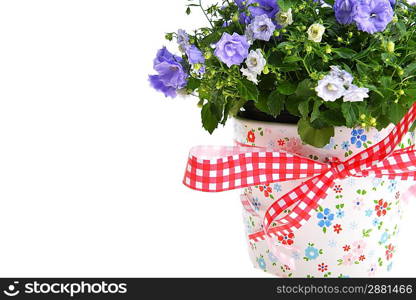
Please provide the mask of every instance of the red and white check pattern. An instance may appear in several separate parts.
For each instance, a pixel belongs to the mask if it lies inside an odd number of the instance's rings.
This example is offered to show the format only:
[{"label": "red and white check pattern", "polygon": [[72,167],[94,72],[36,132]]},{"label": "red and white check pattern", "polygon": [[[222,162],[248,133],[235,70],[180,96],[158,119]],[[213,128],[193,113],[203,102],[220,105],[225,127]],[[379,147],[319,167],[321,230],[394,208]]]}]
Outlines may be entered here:
[{"label": "red and white check pattern", "polygon": [[[310,159],[282,152],[250,147],[223,147],[201,146],[191,149],[183,184],[193,189],[206,192],[217,192],[269,183],[300,179],[307,179],[304,183],[283,196],[272,204],[267,210],[264,217],[264,231],[252,234],[248,237],[254,241],[264,240],[268,236],[285,235],[298,229],[307,222],[318,206],[327,195],[328,189],[333,186],[335,180],[342,179],[350,176],[359,177],[373,176],[406,180],[416,180],[416,150],[412,147],[394,151],[416,118],[416,102],[401,121],[385,139],[344,162],[335,162],[328,164],[317,162]],[[281,215],[287,208],[291,208],[291,213]],[[250,208],[246,202],[246,209]]]}]

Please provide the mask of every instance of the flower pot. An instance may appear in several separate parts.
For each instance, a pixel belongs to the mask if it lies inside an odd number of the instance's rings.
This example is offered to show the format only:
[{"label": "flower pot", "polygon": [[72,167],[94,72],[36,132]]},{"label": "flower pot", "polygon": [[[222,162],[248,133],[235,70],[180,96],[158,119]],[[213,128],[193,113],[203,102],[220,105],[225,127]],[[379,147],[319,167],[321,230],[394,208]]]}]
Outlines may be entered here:
[{"label": "flower pot", "polygon": [[[409,196],[408,191],[414,182],[374,178],[370,177],[358,178],[350,177],[342,180],[337,180],[334,187],[330,189],[327,196],[305,225],[293,233],[266,241],[248,242],[250,257],[255,267],[281,277],[354,277],[387,276],[392,267],[397,248],[397,238],[404,205]],[[375,130],[351,129],[343,127],[336,128],[335,135],[325,148],[316,148],[302,143],[298,134],[296,125],[248,120],[237,117],[234,122],[236,143],[251,146],[265,147],[287,152],[323,162],[336,158],[343,161],[349,158],[381,140],[392,130],[393,126],[380,131]],[[302,179],[284,182],[272,183],[267,185],[250,187],[243,190],[245,202],[243,215],[248,235],[262,230],[262,221],[266,210],[275,201],[302,183]],[[408,133],[399,147],[406,147],[414,144],[414,135]]]}]

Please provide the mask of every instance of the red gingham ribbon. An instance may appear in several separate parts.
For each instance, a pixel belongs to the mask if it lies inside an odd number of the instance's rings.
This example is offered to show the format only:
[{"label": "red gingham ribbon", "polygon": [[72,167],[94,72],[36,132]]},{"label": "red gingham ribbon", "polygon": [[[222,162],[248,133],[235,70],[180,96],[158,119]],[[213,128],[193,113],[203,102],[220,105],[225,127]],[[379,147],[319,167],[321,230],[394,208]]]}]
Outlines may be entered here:
[{"label": "red gingham ribbon", "polygon": [[[218,192],[251,186],[284,181],[302,179],[307,179],[306,181],[274,202],[266,211],[263,222],[265,230],[249,235],[249,239],[253,241],[266,240],[266,235],[270,237],[274,236],[285,235],[298,229],[307,222],[315,210],[326,196],[327,190],[333,186],[336,179],[343,179],[351,176],[358,177],[372,176],[382,178],[409,180],[416,180],[416,151],[413,146],[395,151],[396,147],[405,135],[416,118],[416,102],[397,126],[380,142],[361,152],[344,162],[336,161],[328,164],[314,161],[308,158],[293,155],[289,153],[249,147],[229,147],[199,146],[191,149],[183,183],[193,189],[206,192]],[[291,213],[287,214],[281,214],[292,205]],[[242,198],[243,205],[248,208],[248,203]]]}]

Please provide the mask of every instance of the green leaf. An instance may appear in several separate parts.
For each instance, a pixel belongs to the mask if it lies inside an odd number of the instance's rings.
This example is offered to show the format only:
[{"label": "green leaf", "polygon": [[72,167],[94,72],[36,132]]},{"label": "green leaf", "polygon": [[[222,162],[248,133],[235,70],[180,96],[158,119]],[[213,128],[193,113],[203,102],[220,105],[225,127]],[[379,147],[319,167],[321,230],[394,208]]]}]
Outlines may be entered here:
[{"label": "green leaf", "polygon": [[399,22],[396,23],[396,26],[401,36],[404,36],[406,33],[406,25],[405,27],[404,23],[399,21]]},{"label": "green leaf", "polygon": [[293,55],[291,56],[286,56],[283,61],[285,63],[291,63],[295,62],[302,61],[302,60],[303,59],[298,56]]},{"label": "green leaf", "polygon": [[298,109],[302,117],[307,118],[309,115],[309,100],[308,100],[301,102],[298,107]]},{"label": "green leaf", "polygon": [[325,122],[334,126],[341,126],[345,125],[346,121],[341,111],[337,110],[325,110],[327,111],[321,112],[320,117]]},{"label": "green leaf", "polygon": [[246,102],[246,100],[242,99],[238,100],[232,99],[233,100],[229,100],[227,104],[229,103],[229,110],[228,110],[230,115],[235,116],[237,115],[240,110],[244,105]]},{"label": "green leaf", "polygon": [[193,90],[197,89],[200,85],[202,80],[198,79],[192,77],[188,79],[187,87],[188,89]]},{"label": "green leaf", "polygon": [[298,123],[298,132],[302,140],[306,143],[318,148],[321,148],[325,146],[329,143],[330,139],[335,134],[334,127],[327,127],[319,129],[313,128],[308,120],[302,118]]},{"label": "green leaf", "polygon": [[392,123],[395,124],[399,123],[400,121],[403,117],[406,112],[406,109],[402,106],[399,104],[393,103],[395,104],[390,105],[388,113],[389,118]]},{"label": "green leaf", "polygon": [[221,120],[221,114],[222,114],[214,104],[207,102],[202,108],[201,112],[201,116],[203,128],[207,130],[210,134],[212,134],[214,130],[218,127],[218,125]]},{"label": "green leaf", "polygon": [[214,32],[208,35],[200,41],[200,44],[206,47],[208,47],[212,44],[218,42],[218,41],[221,37],[223,32],[221,31],[214,31]]},{"label": "green leaf", "polygon": [[322,102],[320,101],[315,101],[313,107],[313,109],[311,115],[311,122],[312,122],[319,118],[320,114],[320,107],[322,104]]},{"label": "green leaf", "polygon": [[414,62],[410,64],[404,69],[404,76],[408,76],[413,74],[416,70],[416,62]]},{"label": "green leaf", "polygon": [[295,95],[292,95],[288,97],[285,103],[285,107],[287,111],[291,114],[295,116],[299,116],[300,117],[301,115],[298,108],[299,107],[299,103],[302,102],[303,99]]},{"label": "green leaf", "polygon": [[295,85],[294,83],[287,81],[283,81],[278,84],[277,90],[280,94],[285,95],[291,95],[295,93],[297,89],[296,83]]},{"label": "green leaf", "polygon": [[352,58],[355,54],[356,56],[357,52],[349,48],[333,48],[332,50],[339,56],[342,58],[346,58],[347,59]]},{"label": "green leaf", "polygon": [[267,103],[270,113],[275,117],[279,115],[283,109],[286,97],[278,92],[279,91],[274,91],[269,95]]},{"label": "green leaf", "polygon": [[345,118],[347,127],[353,127],[358,123],[359,117],[359,110],[358,106],[354,103],[350,102],[344,102],[341,107],[342,112],[344,117]]},{"label": "green leaf", "polygon": [[256,101],[258,100],[259,92],[256,85],[253,83],[247,80],[241,80],[237,86],[237,88],[241,97],[247,100],[252,100]]},{"label": "green leaf", "polygon": [[313,82],[309,79],[304,79],[306,80],[301,81],[298,86],[296,90],[296,95],[299,97],[304,98],[304,100],[315,94]]},{"label": "green leaf", "polygon": [[291,8],[293,4],[291,0],[277,0],[279,8],[283,11],[286,11]]},{"label": "green leaf", "polygon": [[382,87],[387,88],[393,88],[392,85],[392,78],[388,76],[383,76],[380,80],[380,82],[382,86]]},{"label": "green leaf", "polygon": [[405,89],[405,94],[413,97],[416,97],[416,89],[407,89],[406,91]]},{"label": "green leaf", "polygon": [[257,101],[254,103],[255,107],[261,111],[267,114],[271,114],[268,105],[268,96],[263,94],[260,94]]}]

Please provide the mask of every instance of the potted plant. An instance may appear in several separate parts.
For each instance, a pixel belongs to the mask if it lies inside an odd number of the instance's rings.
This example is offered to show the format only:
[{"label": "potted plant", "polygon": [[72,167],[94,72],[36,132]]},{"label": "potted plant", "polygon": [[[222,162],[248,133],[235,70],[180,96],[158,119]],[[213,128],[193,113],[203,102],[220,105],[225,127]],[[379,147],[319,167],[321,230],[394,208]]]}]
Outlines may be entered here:
[{"label": "potted plant", "polygon": [[[165,48],[160,49],[154,61],[155,74],[149,77],[151,85],[167,97],[174,97],[180,93],[198,97],[203,128],[211,133],[232,116],[235,121],[235,140],[238,146],[261,147],[294,154],[316,162],[345,161],[383,140],[414,104],[416,93],[416,8],[413,0],[328,0],[324,1],[302,0],[227,0],[205,8],[200,1],[189,1],[186,12],[190,14],[195,9],[201,9],[207,20],[207,26],[196,30],[191,34],[181,30],[165,35],[169,41],[176,40],[181,55],[174,55]],[[249,241],[250,256],[256,267],[280,276],[325,277],[366,276],[380,275],[390,270],[396,249],[396,240],[405,192],[412,183],[393,179],[381,179],[369,176],[358,179],[352,177],[339,179],[329,190],[327,197],[310,214],[310,219],[300,230],[279,235],[273,240]],[[300,179],[282,182],[273,182],[245,187],[243,195],[244,216],[248,234],[262,230],[263,217],[270,205],[304,181]],[[401,148],[413,145],[413,135],[409,133],[400,143]],[[290,206],[285,212],[292,212]]]}]

